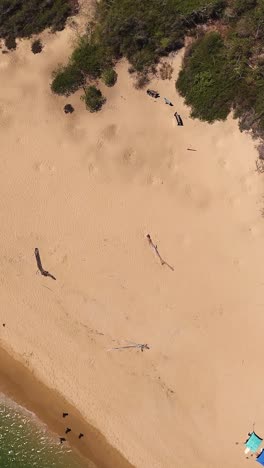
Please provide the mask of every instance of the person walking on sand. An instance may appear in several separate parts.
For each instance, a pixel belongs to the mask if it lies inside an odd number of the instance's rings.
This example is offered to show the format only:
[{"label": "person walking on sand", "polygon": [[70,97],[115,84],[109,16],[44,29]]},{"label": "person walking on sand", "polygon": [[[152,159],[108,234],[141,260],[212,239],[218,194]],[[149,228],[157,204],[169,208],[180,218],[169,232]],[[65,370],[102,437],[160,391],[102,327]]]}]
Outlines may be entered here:
[{"label": "person walking on sand", "polygon": [[170,105],[168,106],[173,106],[173,103],[165,97],[164,98],[165,104]]}]

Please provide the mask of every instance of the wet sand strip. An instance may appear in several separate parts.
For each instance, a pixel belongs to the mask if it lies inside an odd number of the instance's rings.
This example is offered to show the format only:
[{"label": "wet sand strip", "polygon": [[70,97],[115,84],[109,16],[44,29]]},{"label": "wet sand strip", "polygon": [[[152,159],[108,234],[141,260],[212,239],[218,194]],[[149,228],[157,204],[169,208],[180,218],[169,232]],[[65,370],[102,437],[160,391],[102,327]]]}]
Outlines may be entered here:
[{"label": "wet sand strip", "polygon": [[[4,349],[0,347],[0,391],[28,410],[32,412],[43,422],[47,425],[50,430],[58,435],[58,443],[60,435],[66,437],[71,447],[83,457],[84,462],[84,466],[90,467],[92,462],[98,468],[133,468],[133,466],[114,448],[108,443],[106,439],[100,431],[85,421],[77,409],[71,405],[57,392],[47,387],[35,378],[32,372],[8,354]],[[71,432],[65,436],[65,430],[67,426],[71,427]],[[63,419],[62,412],[67,412],[68,416]],[[85,435],[80,440],[78,436],[81,432]]]}]

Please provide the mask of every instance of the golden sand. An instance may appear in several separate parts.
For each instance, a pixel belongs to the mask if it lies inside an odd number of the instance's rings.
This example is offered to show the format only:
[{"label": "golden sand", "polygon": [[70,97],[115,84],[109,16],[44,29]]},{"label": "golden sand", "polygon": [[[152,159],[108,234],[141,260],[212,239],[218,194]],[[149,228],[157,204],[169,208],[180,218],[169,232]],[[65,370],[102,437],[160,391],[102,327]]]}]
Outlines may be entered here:
[{"label": "golden sand", "polygon": [[[67,99],[52,95],[49,86],[51,73],[59,62],[65,62],[76,37],[74,27],[55,35],[43,33],[44,49],[40,55],[31,54],[29,41],[20,41],[17,51],[0,56],[0,129],[1,133],[0,190],[1,239],[0,258],[1,303],[0,322],[7,325],[0,328],[1,345],[33,372],[36,378],[63,396],[94,427],[137,468],[223,468],[247,467],[241,444],[254,423],[257,433],[264,434],[263,390],[261,381],[262,353],[264,263],[262,259],[264,226],[261,214],[263,179],[255,171],[256,149],[249,135],[241,134],[234,120],[209,125],[190,118],[188,109],[175,91],[175,80],[181,65],[183,52],[170,60],[174,69],[171,81],[155,78],[150,86],[162,94],[156,102],[143,91],[136,91],[125,60],[117,66],[118,82],[112,90],[100,85],[107,102],[100,114],[86,112],[79,93]],[[125,345],[126,340],[149,344],[150,350],[107,351],[113,347]],[[57,281],[36,274],[35,247],[39,248],[44,268],[53,273]],[[162,265],[145,237],[149,232],[161,254],[174,270]],[[185,126],[177,127],[173,114],[176,110],[181,114]],[[72,115],[63,114],[63,106],[70,102],[76,110]],[[165,106],[164,95],[174,103],[174,107]]]}]

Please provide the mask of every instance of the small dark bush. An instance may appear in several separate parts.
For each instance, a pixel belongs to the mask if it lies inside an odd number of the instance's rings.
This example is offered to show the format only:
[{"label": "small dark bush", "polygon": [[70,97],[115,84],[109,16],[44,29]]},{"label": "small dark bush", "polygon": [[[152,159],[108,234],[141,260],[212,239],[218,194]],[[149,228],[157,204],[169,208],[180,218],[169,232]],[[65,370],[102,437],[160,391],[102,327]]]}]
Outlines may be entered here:
[{"label": "small dark bush", "polygon": [[17,45],[16,42],[16,40],[14,36],[10,36],[5,39],[5,45],[8,50],[15,50]]},{"label": "small dark bush", "polygon": [[110,87],[114,86],[117,80],[117,75],[116,71],[112,68],[108,68],[110,69],[106,69],[102,74],[102,79],[105,84]]},{"label": "small dark bush", "polygon": [[95,112],[99,111],[106,100],[104,96],[102,95],[101,91],[94,86],[88,86],[90,87],[86,88],[85,93],[82,97],[86,105],[86,108],[91,112]]},{"label": "small dark bush", "polygon": [[31,51],[35,54],[41,53],[43,49],[43,46],[40,40],[41,39],[38,39],[34,40],[31,46]]},{"label": "small dark bush", "polygon": [[85,79],[81,71],[72,65],[69,65],[65,67],[60,67],[55,73],[54,78],[51,84],[51,90],[56,94],[68,96],[78,90],[84,83]]},{"label": "small dark bush", "polygon": [[66,104],[64,107],[64,111],[66,114],[71,113],[75,112],[74,111],[74,109],[72,105],[70,104]]}]

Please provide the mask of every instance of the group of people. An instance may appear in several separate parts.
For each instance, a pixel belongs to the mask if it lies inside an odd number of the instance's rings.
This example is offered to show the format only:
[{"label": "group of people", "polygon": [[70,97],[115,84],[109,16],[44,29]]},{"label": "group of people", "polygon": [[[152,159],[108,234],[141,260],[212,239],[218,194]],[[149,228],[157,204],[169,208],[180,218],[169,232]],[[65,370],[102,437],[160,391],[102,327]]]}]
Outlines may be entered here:
[{"label": "group of people", "polygon": [[[65,437],[61,437],[59,438],[61,445],[64,442],[66,442],[66,438]],[[71,428],[67,427],[66,426],[65,433],[65,434],[69,434],[67,433],[71,432]],[[69,413],[65,412],[63,412],[62,415],[63,418],[67,417],[68,415],[69,417]],[[83,433],[79,433],[78,438],[78,439],[82,439],[80,438],[84,437],[84,434]]]},{"label": "group of people", "polygon": [[[149,89],[148,88],[147,93],[148,95],[156,99],[160,97],[160,95],[157,91]],[[176,119],[178,127],[179,126],[183,126],[183,121],[180,115],[176,112],[174,114],[175,119]],[[170,105],[168,106],[173,106],[173,104],[170,100],[165,97],[164,98],[165,104]]]}]

